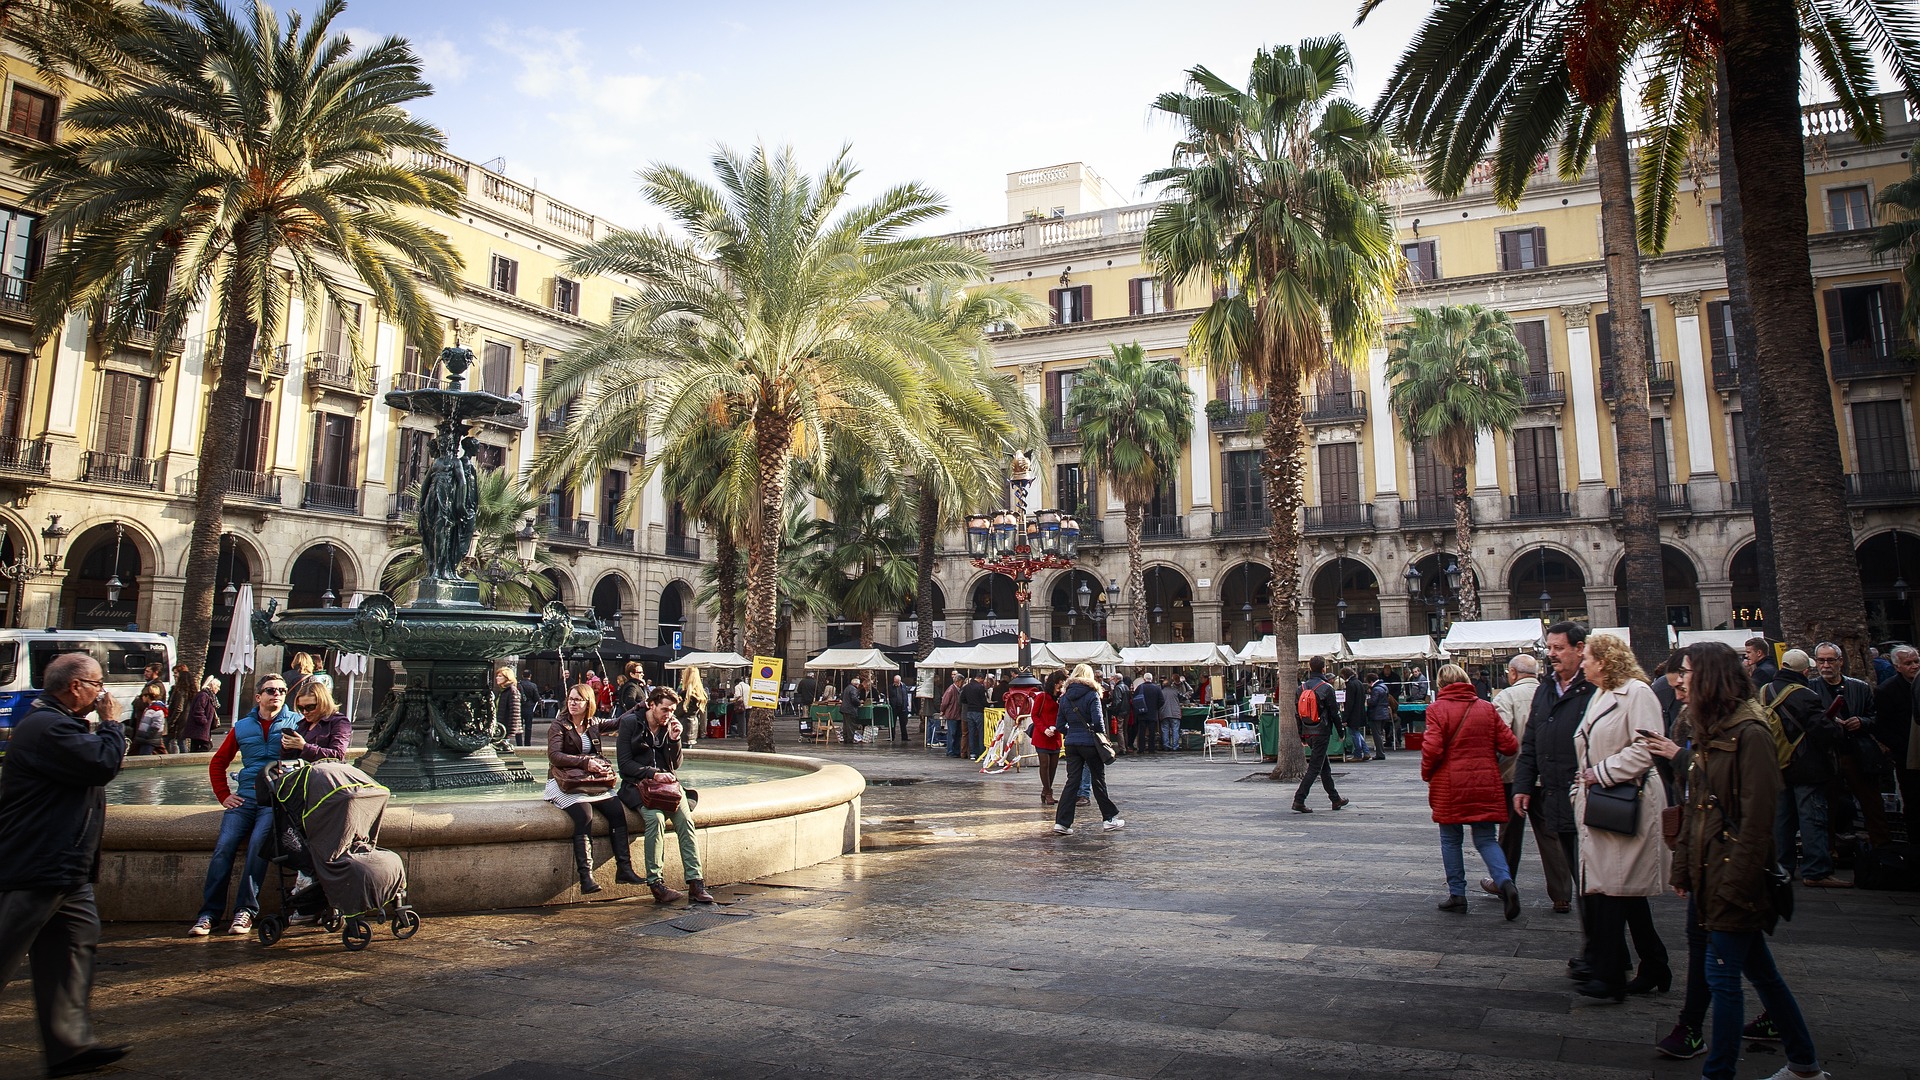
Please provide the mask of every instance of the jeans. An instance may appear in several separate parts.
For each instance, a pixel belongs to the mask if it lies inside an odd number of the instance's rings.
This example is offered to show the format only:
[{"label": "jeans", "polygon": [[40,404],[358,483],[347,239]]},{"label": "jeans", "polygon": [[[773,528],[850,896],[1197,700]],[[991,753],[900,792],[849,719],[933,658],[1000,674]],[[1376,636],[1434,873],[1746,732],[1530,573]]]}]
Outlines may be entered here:
[{"label": "jeans", "polygon": [[1794,1071],[1817,1073],[1819,1068],[1817,1052],[1797,1002],[1776,968],[1762,932],[1713,931],[1706,954],[1706,979],[1712,994],[1712,1029],[1708,1057],[1701,1074],[1708,1080],[1726,1080],[1735,1076],[1745,1023],[1742,979],[1752,983],[1765,1011],[1779,1030],[1785,1060]]},{"label": "jeans", "polygon": [[1161,725],[1161,747],[1166,750],[1178,750],[1180,742],[1179,717],[1162,718]]},{"label": "jeans", "polygon": [[[1463,825],[1455,824],[1439,824],[1443,860],[1450,896],[1465,896],[1466,882],[1463,849]],[[1497,886],[1510,881],[1511,877],[1504,855],[1497,841],[1498,824],[1493,822],[1475,822],[1470,825],[1474,845],[1488,869],[1489,874]]]},{"label": "jeans", "polygon": [[1802,880],[1823,879],[1832,875],[1834,868],[1830,852],[1827,824],[1827,804],[1824,785],[1786,785],[1780,792],[1776,808],[1775,843],[1780,863],[1792,871],[1795,833],[1799,834],[1802,847],[1798,870]]},{"label": "jeans", "polygon": [[70,886],[0,892],[0,989],[4,988],[24,955],[29,957],[35,1008],[46,1063],[51,1067],[66,1062],[95,1044],[90,1025],[89,1004],[100,925],[92,883]]},{"label": "jeans", "polygon": [[1309,745],[1309,762],[1306,774],[1295,793],[1294,802],[1296,806],[1303,805],[1317,778],[1321,781],[1331,802],[1337,805],[1341,800],[1335,787],[1331,771],[1327,763],[1330,736],[1322,735],[1311,739]]},{"label": "jeans", "polygon": [[[704,881],[704,874],[697,848],[695,827],[685,798],[672,814],[673,825],[678,841],[684,879],[688,881]],[[666,817],[661,811],[643,807],[640,812],[644,827],[644,852],[646,880],[648,884],[664,884],[662,850],[663,831]]]},{"label": "jeans", "polygon": [[1686,934],[1688,953],[1683,1003],[1678,1022],[1692,1028],[1703,1028],[1710,1001],[1710,991],[1706,975],[1706,958],[1710,935],[1699,923],[1695,899],[1691,891],[1687,897]]},{"label": "jeans", "polygon": [[1077,793],[1077,798],[1091,798],[1092,775],[1091,770],[1083,774]]},{"label": "jeans", "polygon": [[253,915],[259,912],[258,893],[266,871],[263,845],[274,823],[271,809],[250,801],[225,810],[214,852],[207,872],[200,916],[217,921],[223,912],[235,858],[245,842],[243,876],[234,906],[236,916],[243,911]]},{"label": "jeans", "polygon": [[964,720],[965,728],[966,754],[970,757],[978,757],[985,750],[984,733],[984,711],[966,710]]},{"label": "jeans", "polygon": [[[1118,817],[1118,811],[1108,794],[1100,750],[1097,745],[1065,745],[1063,755],[1068,764],[1067,790],[1071,791],[1079,788],[1083,783],[1090,783],[1092,795],[1100,811],[1103,822]],[[1061,798],[1057,803],[1055,824],[1071,828],[1075,815],[1075,798]]]}]

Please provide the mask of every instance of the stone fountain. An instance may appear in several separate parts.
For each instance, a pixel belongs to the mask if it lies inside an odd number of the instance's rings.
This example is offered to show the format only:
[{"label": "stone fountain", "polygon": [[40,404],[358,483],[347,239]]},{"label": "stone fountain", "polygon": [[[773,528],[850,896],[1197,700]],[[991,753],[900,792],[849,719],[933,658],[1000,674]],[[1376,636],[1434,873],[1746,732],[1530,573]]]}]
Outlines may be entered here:
[{"label": "stone fountain", "polygon": [[491,670],[498,659],[554,650],[592,648],[601,642],[602,628],[551,602],[539,613],[491,611],[481,603],[478,583],[463,572],[474,538],[478,507],[477,443],[467,432],[474,418],[514,416],[523,408],[519,400],[461,387],[474,355],[464,346],[444,349],[439,359],[447,374],[446,387],[389,392],[384,399],[391,408],[438,417],[430,464],[421,485],[417,523],[426,571],[413,602],[401,607],[385,594],[371,594],[357,608],[277,609],[277,601],[252,616],[258,642],[330,648],[398,661],[404,670],[396,689],[379,708],[365,754],[356,763],[391,789],[417,791],[530,782],[533,777],[508,743],[505,728],[494,716]]}]

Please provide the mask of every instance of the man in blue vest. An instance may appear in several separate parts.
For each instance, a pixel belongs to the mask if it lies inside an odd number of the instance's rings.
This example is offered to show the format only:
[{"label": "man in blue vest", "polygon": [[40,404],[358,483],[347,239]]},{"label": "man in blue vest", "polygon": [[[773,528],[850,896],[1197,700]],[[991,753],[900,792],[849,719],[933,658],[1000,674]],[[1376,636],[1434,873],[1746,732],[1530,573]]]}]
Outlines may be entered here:
[{"label": "man in blue vest", "polygon": [[[228,934],[241,935],[248,933],[259,910],[258,893],[267,866],[261,848],[274,820],[271,809],[256,802],[256,781],[264,766],[282,757],[281,736],[296,729],[299,717],[287,704],[288,681],[277,672],[259,676],[255,689],[256,707],[233,725],[210,763],[210,781],[217,801],[225,808],[220,832],[206,878],[202,909],[189,932],[190,936],[209,936],[214,922],[223,914],[234,861],[244,842],[245,868]],[[228,787],[227,768],[237,752],[243,762],[235,790]]]}]

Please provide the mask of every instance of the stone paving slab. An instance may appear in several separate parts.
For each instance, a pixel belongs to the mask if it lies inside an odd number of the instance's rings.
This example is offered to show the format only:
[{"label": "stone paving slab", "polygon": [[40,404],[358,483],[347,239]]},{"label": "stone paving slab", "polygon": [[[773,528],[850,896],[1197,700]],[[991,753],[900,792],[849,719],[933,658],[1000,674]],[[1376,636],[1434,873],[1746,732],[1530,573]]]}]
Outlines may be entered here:
[{"label": "stone paving slab", "polygon": [[[824,752],[867,773],[862,854],[723,890],[724,915],[633,900],[430,918],[412,941],[394,941],[380,929],[366,952],[346,954],[332,935],[295,931],[271,950],[241,938],[185,939],[187,918],[107,926],[94,999],[99,1038],[135,1044],[123,1075],[201,1078],[211,1071],[265,1070],[278,1080],[349,1076],[435,1080],[772,1080],[862,1077],[1018,1080],[1409,1077],[1592,1080],[1696,1075],[1699,1062],[1662,1061],[1649,1046],[1673,1024],[1682,989],[1611,1006],[1577,998],[1563,972],[1580,939],[1575,918],[1550,913],[1530,844],[1520,875],[1526,911],[1507,924],[1496,900],[1476,898],[1465,917],[1433,910],[1445,883],[1414,755],[1337,769],[1348,810],[1290,813],[1291,788],[1267,783],[1253,767],[1183,755],[1123,759],[1109,773],[1127,828],[1104,834],[1089,807],[1069,838],[1052,835],[1033,772],[982,777],[966,765],[922,751],[831,747]],[[1836,1077],[1908,1078],[1920,1060],[1920,895],[1855,892],[1802,895],[1800,915],[1773,942]],[[0,997],[0,1078],[37,1076],[40,1062],[25,980]],[[1680,901],[1656,900],[1655,917],[1677,962],[1684,954]],[[1766,1076],[1782,1064],[1777,1051],[1750,1046],[1741,1075]]]}]

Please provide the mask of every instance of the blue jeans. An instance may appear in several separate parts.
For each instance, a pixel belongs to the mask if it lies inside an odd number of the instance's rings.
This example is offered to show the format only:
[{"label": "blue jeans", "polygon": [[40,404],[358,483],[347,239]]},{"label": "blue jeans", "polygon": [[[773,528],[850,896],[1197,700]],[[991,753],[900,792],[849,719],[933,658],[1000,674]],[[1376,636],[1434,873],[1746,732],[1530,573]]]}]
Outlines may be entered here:
[{"label": "blue jeans", "polygon": [[[1444,867],[1450,895],[1463,897],[1467,891],[1463,849],[1463,826],[1459,824],[1439,824]],[[1512,879],[1503,852],[1498,843],[1498,822],[1473,822],[1471,826],[1473,842],[1497,886]]]},{"label": "blue jeans", "polygon": [[207,873],[200,916],[217,921],[223,912],[234,863],[243,840],[246,844],[243,876],[235,902],[234,912],[257,914],[259,909],[258,894],[266,869],[263,845],[272,827],[273,815],[271,809],[250,801],[225,810],[214,852]]},{"label": "blue jeans", "polygon": [[1080,798],[1091,798],[1092,788],[1092,773],[1090,769],[1083,773],[1083,777],[1077,795]]},{"label": "blue jeans", "polygon": [[1785,785],[1780,792],[1776,808],[1775,843],[1780,863],[1792,872],[1795,832],[1800,834],[1802,850],[1798,869],[1802,880],[1819,879],[1831,876],[1834,870],[1828,835],[1828,809],[1824,785]]},{"label": "blue jeans", "polygon": [[1706,979],[1712,995],[1710,1050],[1701,1075],[1708,1080],[1725,1080],[1735,1076],[1745,1023],[1742,979],[1752,983],[1765,1011],[1778,1028],[1785,1058],[1794,1071],[1813,1073],[1819,1072],[1817,1052],[1795,998],[1777,971],[1763,933],[1711,931],[1705,961]]},{"label": "blue jeans", "polygon": [[[962,719],[957,723],[949,724],[946,737],[946,756],[957,758],[961,756],[961,747],[964,734],[980,730],[983,726],[983,713],[975,710],[964,710]],[[973,744],[977,753],[978,748],[977,735]]]},{"label": "blue jeans", "polygon": [[1162,748],[1168,750],[1178,750],[1180,741],[1179,720],[1176,716],[1175,718],[1163,718],[1161,724]]}]

